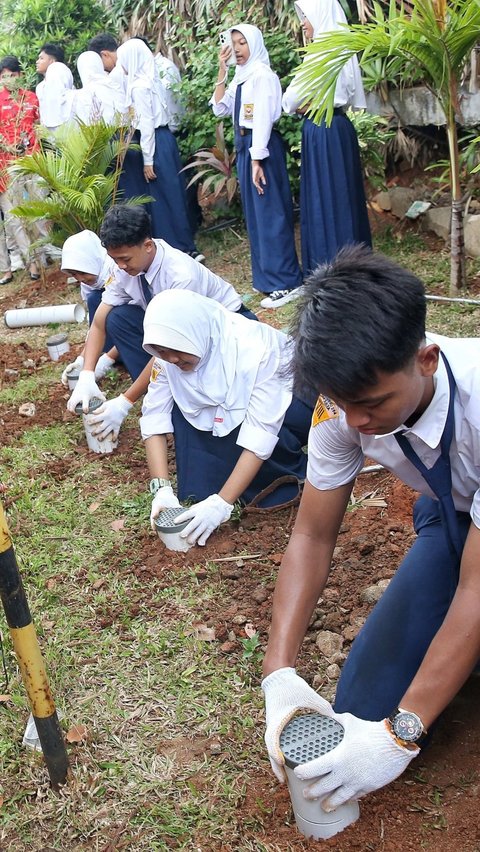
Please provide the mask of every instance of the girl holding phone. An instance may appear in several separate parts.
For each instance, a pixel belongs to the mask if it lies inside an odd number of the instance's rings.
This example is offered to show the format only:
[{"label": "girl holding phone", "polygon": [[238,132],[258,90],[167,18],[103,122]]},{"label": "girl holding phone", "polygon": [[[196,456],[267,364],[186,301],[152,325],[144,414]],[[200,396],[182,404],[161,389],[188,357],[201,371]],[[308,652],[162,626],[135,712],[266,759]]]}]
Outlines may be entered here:
[{"label": "girl holding phone", "polygon": [[[335,94],[333,119],[329,128],[323,120],[320,125],[305,117],[302,130],[300,204],[302,260],[304,275],[308,275],[320,264],[330,262],[340,249],[347,244],[360,243],[371,246],[371,238],[358,142],[355,128],[346,114],[346,107],[365,108],[366,104],[357,58],[353,57],[345,65],[338,79]],[[294,5],[302,27],[306,41],[310,41],[321,33],[342,29],[348,22],[338,0],[298,0]],[[282,104],[284,111],[289,114],[298,113],[302,115],[307,109],[305,94],[300,91],[295,77],[284,94]]]},{"label": "girl holding phone", "polygon": [[[277,75],[271,70],[269,57],[260,30],[253,25],[241,24],[230,29],[231,45],[224,43],[220,50],[218,79],[211,102],[214,114],[219,117],[231,115],[234,119],[236,162],[247,230],[250,241],[253,287],[267,296],[261,303],[262,307],[279,307],[299,295],[295,291],[303,282],[295,248],[293,222],[293,208],[283,140],[273,126],[281,114],[281,86]],[[233,56],[235,60],[235,72],[232,82],[227,86],[228,69]]]}]

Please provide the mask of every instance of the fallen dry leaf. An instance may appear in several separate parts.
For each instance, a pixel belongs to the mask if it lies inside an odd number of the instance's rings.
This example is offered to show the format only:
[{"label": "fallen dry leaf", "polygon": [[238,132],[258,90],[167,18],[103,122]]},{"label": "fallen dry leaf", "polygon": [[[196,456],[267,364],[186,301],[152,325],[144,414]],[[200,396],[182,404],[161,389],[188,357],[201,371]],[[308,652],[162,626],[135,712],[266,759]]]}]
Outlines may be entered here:
[{"label": "fallen dry leaf", "polygon": [[244,627],[244,629],[245,633],[248,638],[252,638],[257,632],[256,628],[255,627],[252,622],[247,622]]},{"label": "fallen dry leaf", "polygon": [[11,701],[12,700],[10,695],[8,694],[0,694],[0,703],[7,703]]},{"label": "fallen dry leaf", "polygon": [[88,511],[89,513],[93,513],[99,508],[100,504],[99,502],[92,502],[88,507]]},{"label": "fallen dry leaf", "polygon": [[74,725],[69,730],[66,735],[66,740],[70,743],[79,743],[85,740],[87,736],[87,729],[85,725]]},{"label": "fallen dry leaf", "polygon": [[125,523],[125,518],[121,518],[111,522],[110,526],[112,530],[117,531],[124,529]]},{"label": "fallen dry leaf", "polygon": [[216,637],[215,636],[215,629],[209,627],[205,624],[194,624],[193,629],[194,634],[200,641],[214,641]]},{"label": "fallen dry leaf", "polygon": [[99,589],[100,588],[105,584],[106,580],[103,578],[99,578],[92,584],[92,588],[95,590]]}]

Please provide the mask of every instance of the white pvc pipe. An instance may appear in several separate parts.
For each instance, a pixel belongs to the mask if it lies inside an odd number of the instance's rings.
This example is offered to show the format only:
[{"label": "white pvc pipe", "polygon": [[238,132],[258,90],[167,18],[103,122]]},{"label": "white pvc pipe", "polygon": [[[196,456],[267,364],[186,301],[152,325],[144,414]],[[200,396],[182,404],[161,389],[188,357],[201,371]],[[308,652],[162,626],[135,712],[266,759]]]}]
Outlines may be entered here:
[{"label": "white pvc pipe", "polygon": [[64,323],[75,322],[80,323],[84,321],[86,315],[85,308],[80,304],[65,304],[40,307],[20,309],[6,311],[4,318],[5,324],[10,328],[47,325],[51,323]]}]

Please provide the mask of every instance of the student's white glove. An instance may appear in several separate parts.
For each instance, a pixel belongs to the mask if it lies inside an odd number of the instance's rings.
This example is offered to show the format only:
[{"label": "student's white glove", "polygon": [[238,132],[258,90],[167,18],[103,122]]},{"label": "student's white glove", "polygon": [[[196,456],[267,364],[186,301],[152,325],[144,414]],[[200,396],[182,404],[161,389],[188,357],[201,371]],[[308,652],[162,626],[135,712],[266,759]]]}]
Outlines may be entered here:
[{"label": "student's white glove", "polygon": [[307,798],[322,800],[322,808],[328,812],[353,799],[358,799],[396,779],[406,768],[412,759],[420,753],[420,748],[407,749],[398,744],[388,730],[385,720],[375,722],[362,720],[349,713],[336,714],[332,708],[328,715],[337,720],[345,729],[344,738],[337,747],[325,755],[295,768],[294,773],[302,781],[315,779],[305,794]]},{"label": "student's white glove", "polygon": [[105,394],[103,394],[95,382],[94,371],[81,370],[78,381],[67,403],[67,409],[73,413],[75,410],[75,406],[81,402],[84,413],[88,413],[88,407],[90,399],[97,398],[104,400],[106,399]]},{"label": "student's white glove", "polygon": [[283,768],[285,761],[280,748],[279,739],[281,733],[287,722],[298,712],[305,709],[312,710],[325,715],[329,715],[333,712],[330,704],[297,675],[295,669],[291,667],[284,667],[273,672],[263,680],[261,686],[265,696],[266,718],[266,727],[265,740],[273,772],[281,783],[286,780]]},{"label": "student's white glove", "polygon": [[84,359],[83,355],[78,355],[74,362],[67,365],[63,371],[61,377],[61,383],[66,387],[68,387],[68,378],[70,373],[76,371],[82,371],[84,363]]},{"label": "student's white glove", "polygon": [[92,435],[96,436],[99,441],[105,440],[110,433],[113,433],[113,440],[116,440],[121,426],[133,404],[122,393],[119,396],[105,402],[89,416],[90,422],[93,426],[92,430]]},{"label": "student's white glove", "polygon": [[177,497],[173,492],[171,485],[167,485],[158,489],[152,501],[150,520],[151,528],[155,531],[155,525],[154,520],[164,509],[181,507]]},{"label": "student's white glove", "polygon": [[217,494],[213,494],[204,500],[193,505],[176,517],[174,523],[178,524],[190,519],[192,520],[180,534],[182,538],[186,538],[189,544],[195,544],[204,545],[212,532],[222,523],[230,519],[233,508],[233,504],[229,504]]},{"label": "student's white glove", "polygon": [[110,368],[115,364],[115,360],[111,358],[107,353],[103,353],[99,358],[95,367],[94,374],[97,381],[103,379]]}]

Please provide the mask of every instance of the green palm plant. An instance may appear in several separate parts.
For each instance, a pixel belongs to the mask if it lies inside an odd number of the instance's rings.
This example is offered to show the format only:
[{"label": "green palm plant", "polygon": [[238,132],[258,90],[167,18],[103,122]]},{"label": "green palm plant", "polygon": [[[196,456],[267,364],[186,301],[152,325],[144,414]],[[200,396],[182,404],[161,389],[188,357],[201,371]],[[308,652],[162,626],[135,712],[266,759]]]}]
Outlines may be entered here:
[{"label": "green palm plant", "polygon": [[299,72],[299,80],[305,92],[309,115],[317,122],[324,117],[330,122],[333,114],[335,84],[342,67],[351,56],[361,52],[365,61],[388,57],[400,57],[405,63],[404,73],[409,75],[413,68],[422,72],[424,83],[438,99],[445,115],[449,149],[452,210],[450,291],[453,295],[466,284],[462,189],[461,189],[456,117],[460,112],[458,92],[462,70],[471,51],[480,38],[480,0],[413,0],[410,13],[402,6],[397,10],[395,0],[391,0],[388,15],[384,15],[380,6],[376,2],[371,22],[320,35],[306,50],[306,58]]},{"label": "green palm plant", "polygon": [[[57,130],[54,135],[44,129],[39,131],[43,143],[41,149],[34,153],[20,158],[8,170],[13,175],[37,176],[40,197],[27,199],[13,210],[14,214],[30,221],[45,219],[52,223],[51,243],[62,245],[66,237],[85,229],[98,232],[106,210],[116,201],[119,179],[126,150],[131,138],[131,133],[116,125],[108,125],[101,121],[91,125],[72,123]],[[129,203],[145,203],[150,197],[139,197],[134,199],[129,199]]]}]

